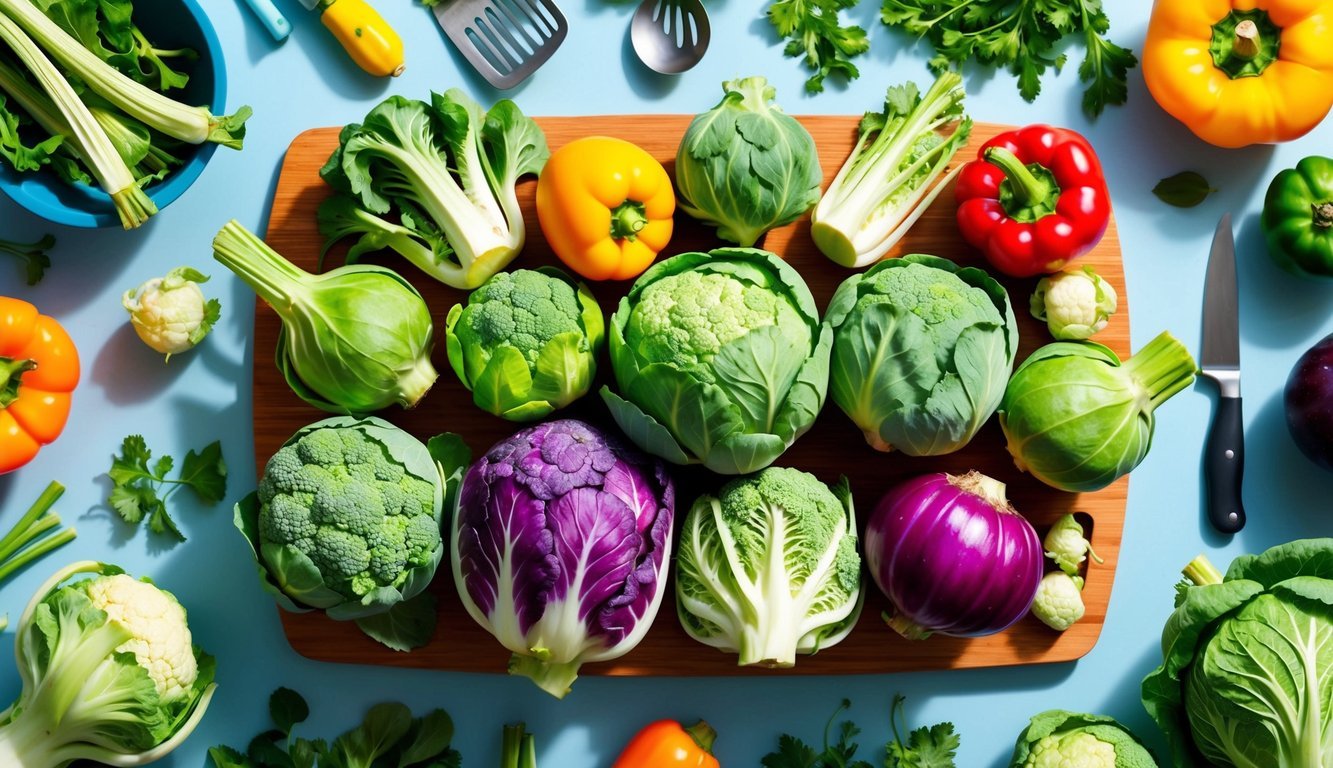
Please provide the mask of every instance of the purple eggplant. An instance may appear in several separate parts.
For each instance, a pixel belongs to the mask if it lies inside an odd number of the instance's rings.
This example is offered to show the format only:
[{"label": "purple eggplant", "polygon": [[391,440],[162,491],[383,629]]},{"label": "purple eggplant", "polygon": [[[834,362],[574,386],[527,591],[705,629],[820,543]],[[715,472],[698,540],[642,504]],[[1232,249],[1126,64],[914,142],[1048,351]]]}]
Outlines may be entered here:
[{"label": "purple eggplant", "polygon": [[1289,375],[1284,392],[1285,415],[1289,431],[1298,448],[1313,462],[1333,472],[1333,335],[1328,335],[1302,355]]}]

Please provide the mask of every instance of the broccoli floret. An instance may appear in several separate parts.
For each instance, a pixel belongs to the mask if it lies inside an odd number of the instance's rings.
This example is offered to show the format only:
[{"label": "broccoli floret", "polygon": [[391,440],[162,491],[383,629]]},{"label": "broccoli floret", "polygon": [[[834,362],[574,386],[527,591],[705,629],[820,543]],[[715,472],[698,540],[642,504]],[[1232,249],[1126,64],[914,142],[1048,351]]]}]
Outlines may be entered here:
[{"label": "broccoli floret", "polygon": [[968,284],[950,272],[921,264],[906,264],[896,268],[879,270],[863,282],[855,310],[859,313],[872,304],[886,303],[915,314],[929,326],[932,337],[941,341],[934,347],[941,370],[953,371],[954,345],[964,329],[980,322],[990,323],[1003,328],[1005,320],[986,291]]},{"label": "broccoli floret", "polygon": [[806,350],[812,341],[810,328],[787,297],[769,288],[723,274],[686,271],[659,279],[645,288],[626,325],[626,343],[637,351],[646,363],[668,363],[709,383],[716,377],[709,364],[721,348],[754,330],[775,325],[781,328],[782,336],[793,349]]},{"label": "broccoli floret", "polygon": [[565,282],[533,270],[521,270],[511,273],[499,272],[469,297],[469,311],[463,321],[470,330],[476,343],[489,348],[505,345],[513,347],[522,353],[530,366],[535,363],[543,347],[555,336],[565,333],[583,333],[580,317],[581,307],[573,287]]},{"label": "broccoli floret", "polygon": [[436,484],[414,475],[392,457],[386,446],[362,429],[351,427],[329,427],[314,429],[275,453],[268,463],[260,487],[259,535],[262,541],[288,545],[306,554],[320,571],[327,586],[350,598],[362,596],[380,587],[403,585],[411,568],[432,563],[434,554],[442,545],[436,503]]}]

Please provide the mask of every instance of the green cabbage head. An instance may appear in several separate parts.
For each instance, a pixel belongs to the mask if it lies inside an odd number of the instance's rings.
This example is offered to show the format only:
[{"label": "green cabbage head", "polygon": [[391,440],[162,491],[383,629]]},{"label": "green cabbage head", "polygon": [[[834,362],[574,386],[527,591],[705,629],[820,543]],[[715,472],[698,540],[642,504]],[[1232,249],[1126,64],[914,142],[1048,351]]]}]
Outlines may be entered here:
[{"label": "green cabbage head", "polygon": [[1292,541],[1255,556],[1242,556],[1233,561],[1225,577],[1201,555],[1183,570],[1188,580],[1178,587],[1177,606],[1162,632],[1163,663],[1142,682],[1142,703],[1167,737],[1177,768],[1322,768],[1333,765],[1333,538]]},{"label": "green cabbage head", "polygon": [[929,255],[914,254],[884,261],[844,281],[830,303],[824,323],[834,332],[830,384],[833,401],[862,429],[868,444],[880,451],[900,450],[910,456],[935,456],[963,449],[1000,404],[1014,362],[1019,342],[1015,317],[1006,290],[979,268],[961,268],[949,260]]},{"label": "green cabbage head", "polygon": [[1138,738],[1112,717],[1055,710],[1049,710],[1033,716],[1017,741],[1009,768],[1158,768],[1156,760]]},{"label": "green cabbage head", "polygon": [[642,449],[677,464],[700,463],[721,474],[745,474],[767,467],[811,427],[825,400],[832,332],[821,325],[813,297],[798,273],[777,255],[753,248],[725,248],[706,253],[685,253],[660,262],[639,277],[612,317],[609,333],[610,354],[619,395],[604,387],[600,391],[619,427]]}]

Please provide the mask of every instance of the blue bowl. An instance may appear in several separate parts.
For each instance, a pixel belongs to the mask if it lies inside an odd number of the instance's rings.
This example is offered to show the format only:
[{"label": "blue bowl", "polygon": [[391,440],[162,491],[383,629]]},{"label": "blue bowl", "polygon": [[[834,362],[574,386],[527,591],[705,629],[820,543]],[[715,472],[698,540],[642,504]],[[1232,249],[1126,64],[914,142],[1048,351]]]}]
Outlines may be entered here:
[{"label": "blue bowl", "polygon": [[[190,75],[186,88],[169,92],[172,98],[192,105],[209,104],[214,114],[221,115],[225,107],[226,87],[225,67],[219,41],[204,11],[195,0],[134,0],[134,19],[149,40],[166,49],[189,47],[198,52],[199,59],[185,63],[182,69]],[[20,173],[0,160],[0,189],[11,199],[33,213],[55,223],[84,228],[120,226],[120,221],[111,198],[96,185],[69,185],[48,169]],[[180,154],[183,163],[162,180],[152,184],[145,189],[160,211],[180,196],[198,177],[218,146],[208,142],[194,146],[187,145]]]}]

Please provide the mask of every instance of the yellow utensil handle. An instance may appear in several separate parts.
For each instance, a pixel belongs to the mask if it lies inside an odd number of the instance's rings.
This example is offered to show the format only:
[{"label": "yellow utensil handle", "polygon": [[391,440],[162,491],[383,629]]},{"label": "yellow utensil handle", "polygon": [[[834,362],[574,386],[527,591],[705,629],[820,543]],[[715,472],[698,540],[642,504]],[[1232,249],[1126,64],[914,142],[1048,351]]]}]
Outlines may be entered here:
[{"label": "yellow utensil handle", "polygon": [[321,17],[323,23],[339,41],[355,63],[368,73],[378,76],[399,76],[405,69],[402,40],[389,24],[364,0],[334,0],[324,7]]}]

